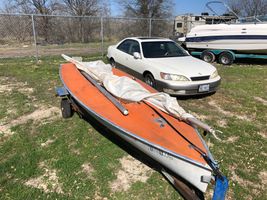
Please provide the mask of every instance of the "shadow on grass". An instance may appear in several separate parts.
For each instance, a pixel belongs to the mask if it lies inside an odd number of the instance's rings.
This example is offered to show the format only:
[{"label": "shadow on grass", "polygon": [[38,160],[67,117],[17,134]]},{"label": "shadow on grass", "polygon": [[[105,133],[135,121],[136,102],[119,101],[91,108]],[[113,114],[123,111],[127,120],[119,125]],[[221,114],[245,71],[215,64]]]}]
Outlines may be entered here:
[{"label": "shadow on grass", "polygon": [[202,99],[213,95],[217,92],[211,92],[213,93],[203,94],[198,95],[184,96],[173,96],[177,98],[176,99],[180,101],[181,100],[197,99]]},{"label": "shadow on grass", "polygon": [[253,59],[245,58],[243,59],[236,59],[235,64],[250,65],[267,65],[267,59]]},{"label": "shadow on grass", "polygon": [[[236,58],[233,64],[242,65],[267,65],[267,59],[259,58]],[[193,56],[199,59],[202,59],[198,56]],[[227,67],[229,65],[223,65]],[[215,64],[216,62],[215,63],[211,63],[211,64]]]}]

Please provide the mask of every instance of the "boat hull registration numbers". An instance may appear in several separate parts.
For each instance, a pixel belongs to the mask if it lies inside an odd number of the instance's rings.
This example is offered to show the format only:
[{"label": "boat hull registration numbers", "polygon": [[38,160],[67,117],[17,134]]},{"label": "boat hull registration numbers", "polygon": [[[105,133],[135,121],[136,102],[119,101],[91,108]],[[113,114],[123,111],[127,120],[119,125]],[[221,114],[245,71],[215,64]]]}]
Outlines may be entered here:
[{"label": "boat hull registration numbers", "polygon": [[204,85],[200,85],[198,91],[201,92],[205,92],[209,91],[209,84],[202,84]]}]

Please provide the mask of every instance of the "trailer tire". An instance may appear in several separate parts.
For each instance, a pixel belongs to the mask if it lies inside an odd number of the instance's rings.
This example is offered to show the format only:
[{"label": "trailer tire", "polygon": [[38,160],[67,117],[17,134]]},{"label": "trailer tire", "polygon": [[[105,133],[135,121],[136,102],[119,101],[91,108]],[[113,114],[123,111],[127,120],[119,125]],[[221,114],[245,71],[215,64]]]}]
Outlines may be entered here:
[{"label": "trailer tire", "polygon": [[233,64],[234,60],[234,55],[232,53],[225,51],[226,52],[222,52],[219,56],[218,60],[220,64],[226,65],[230,65]]},{"label": "trailer tire", "polygon": [[72,107],[68,99],[61,99],[61,109],[62,117],[65,119],[72,117],[74,112],[73,111]]},{"label": "trailer tire", "polygon": [[116,68],[116,63],[114,59],[112,58],[110,58],[110,65],[114,68]]},{"label": "trailer tire", "polygon": [[214,53],[210,51],[206,50],[207,51],[203,51],[201,54],[201,59],[208,63],[213,63],[214,62],[216,58]]}]

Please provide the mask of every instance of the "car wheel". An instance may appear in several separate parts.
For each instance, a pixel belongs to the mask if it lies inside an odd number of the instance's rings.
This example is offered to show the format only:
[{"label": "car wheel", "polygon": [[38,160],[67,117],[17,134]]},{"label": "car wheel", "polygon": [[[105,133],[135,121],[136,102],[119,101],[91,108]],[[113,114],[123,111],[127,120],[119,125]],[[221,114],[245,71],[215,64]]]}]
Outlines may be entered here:
[{"label": "car wheel", "polygon": [[69,118],[73,116],[73,111],[70,103],[68,99],[61,99],[61,109],[62,117],[66,119],[67,118]]},{"label": "car wheel", "polygon": [[115,68],[116,68],[116,63],[114,59],[112,57],[110,60],[110,65]]},{"label": "car wheel", "polygon": [[155,88],[156,87],[156,83],[154,78],[152,74],[148,73],[147,74],[146,73],[144,77],[145,83],[146,83],[152,87]]},{"label": "car wheel", "polygon": [[214,62],[216,58],[214,54],[215,53],[213,53],[210,51],[203,51],[201,55],[201,59],[205,61],[206,62],[210,63]]},{"label": "car wheel", "polygon": [[222,52],[219,57],[218,60],[220,64],[226,65],[230,65],[232,64],[234,60],[234,56],[229,52]]}]

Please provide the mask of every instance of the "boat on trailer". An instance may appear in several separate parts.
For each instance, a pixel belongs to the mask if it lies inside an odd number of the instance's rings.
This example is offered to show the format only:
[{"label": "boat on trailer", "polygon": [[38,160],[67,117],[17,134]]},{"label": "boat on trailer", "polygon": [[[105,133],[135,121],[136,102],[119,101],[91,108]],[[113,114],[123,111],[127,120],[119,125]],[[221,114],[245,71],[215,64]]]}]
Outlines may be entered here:
[{"label": "boat on trailer", "polygon": [[246,58],[267,59],[267,23],[259,20],[256,16],[253,22],[249,21],[248,22],[238,16],[228,5],[221,1],[211,1],[206,4],[207,8],[209,8],[215,15],[219,15],[208,5],[215,3],[223,4],[231,14],[235,15],[238,21],[234,23],[227,22],[219,24],[209,24],[196,26],[192,28],[190,32],[186,34],[186,36],[178,39],[191,54],[191,55],[198,56],[205,61],[211,63],[216,60],[220,63],[226,65],[231,65],[236,58]]},{"label": "boat on trailer", "polygon": [[[167,94],[160,94],[155,90],[141,81],[115,68],[110,67],[112,75],[112,83],[115,82],[113,78],[123,79],[122,84],[130,80],[130,85],[119,85],[118,88],[128,88],[128,91],[133,91],[131,84],[136,85],[151,96],[140,101],[125,100],[125,98],[117,97],[105,87],[105,84],[114,89],[115,86],[110,86],[110,81],[107,85],[107,79],[101,83],[98,78],[107,74],[107,70],[98,77],[89,69],[90,64],[97,66],[96,63],[83,63],[65,56],[66,59],[72,63],[62,64],[60,68],[60,78],[64,86],[57,89],[57,94],[62,98],[61,103],[62,115],[64,118],[71,117],[75,110],[80,116],[89,116],[108,129],[112,133],[116,135],[162,166],[160,171],[181,194],[186,199],[202,199],[209,183],[215,180],[214,200],[224,199],[227,190],[228,184],[226,177],[222,175],[205,142],[197,130],[194,125],[202,123],[194,119],[190,121],[186,121],[179,119],[172,114],[168,113],[161,109],[155,102],[154,95],[158,100],[167,95],[168,102],[170,100]],[[210,131],[209,127],[202,124],[205,130]],[[152,97],[152,102],[148,99]],[[121,93],[125,93],[126,90]]]},{"label": "boat on trailer", "polygon": [[214,24],[198,26],[194,27],[186,36],[185,40],[186,46],[189,50],[203,50],[207,49],[216,50],[230,50],[235,53],[254,54],[263,54],[267,55],[267,23],[261,22],[255,15],[254,22],[245,22],[246,19],[243,19],[230,8],[225,2],[221,1],[211,1],[206,4],[206,7],[216,15],[218,15],[214,9],[209,5],[214,4],[221,4],[233,15],[238,19],[236,23],[232,23],[226,22],[223,24]]},{"label": "boat on trailer", "polygon": [[187,35],[185,41],[187,49],[191,51],[200,50],[204,50],[208,49],[213,50],[230,50],[236,53],[251,54],[260,54],[267,55],[267,23],[255,23],[251,24],[241,23],[237,23],[235,24],[223,24],[203,25],[197,26],[192,29]]}]

